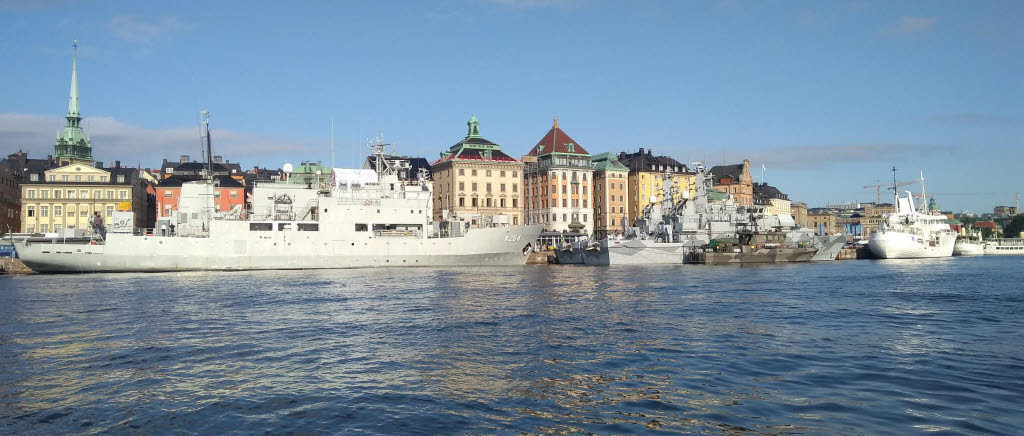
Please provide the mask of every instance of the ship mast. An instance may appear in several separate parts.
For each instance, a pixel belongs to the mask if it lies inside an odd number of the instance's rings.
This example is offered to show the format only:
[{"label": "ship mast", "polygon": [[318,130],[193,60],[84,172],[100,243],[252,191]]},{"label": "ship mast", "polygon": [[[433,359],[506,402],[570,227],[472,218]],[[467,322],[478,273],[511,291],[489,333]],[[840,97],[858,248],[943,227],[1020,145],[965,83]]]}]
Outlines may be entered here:
[{"label": "ship mast", "polygon": [[895,213],[899,214],[898,189],[896,178],[896,173],[897,169],[894,165],[891,170],[893,174],[893,183],[894,199],[893,204]]},{"label": "ship mast", "polygon": [[213,180],[212,161],[212,150],[209,127],[210,115],[208,110],[202,110],[201,115],[202,123],[204,127],[205,141],[205,159],[206,169],[205,180]]}]

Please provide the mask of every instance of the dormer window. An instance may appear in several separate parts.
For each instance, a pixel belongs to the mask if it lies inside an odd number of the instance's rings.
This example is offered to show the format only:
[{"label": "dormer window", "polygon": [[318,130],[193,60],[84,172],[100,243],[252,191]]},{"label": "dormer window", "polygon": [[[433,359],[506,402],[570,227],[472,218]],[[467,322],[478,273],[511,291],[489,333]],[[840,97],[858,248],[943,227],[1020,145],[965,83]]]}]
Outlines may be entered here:
[{"label": "dormer window", "polygon": [[124,183],[125,181],[125,176],[123,175],[118,175],[117,178],[117,183]]},{"label": "dormer window", "polygon": [[565,146],[567,150],[567,152],[573,153],[574,151],[574,143],[569,142],[571,143],[566,143]]},{"label": "dormer window", "polygon": [[35,182],[36,182],[39,180],[39,176],[40,175],[32,173],[34,174],[30,174],[30,181]]}]

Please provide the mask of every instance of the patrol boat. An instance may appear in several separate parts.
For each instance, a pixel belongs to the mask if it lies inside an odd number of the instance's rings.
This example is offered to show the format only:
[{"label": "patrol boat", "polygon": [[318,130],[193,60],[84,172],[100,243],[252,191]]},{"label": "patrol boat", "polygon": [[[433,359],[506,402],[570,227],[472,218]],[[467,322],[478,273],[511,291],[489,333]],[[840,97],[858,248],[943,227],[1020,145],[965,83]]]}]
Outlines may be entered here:
[{"label": "patrol boat", "polygon": [[[464,221],[427,221],[432,215],[432,185],[421,176],[412,181],[401,180],[397,174],[396,161],[384,158],[385,145],[382,140],[370,145],[378,165],[370,177],[346,177],[336,168],[332,183],[316,187],[315,197],[300,203],[282,193],[276,200],[274,213],[243,219],[238,211],[218,212],[214,205],[216,183],[210,170],[209,112],[203,112],[206,137],[207,170],[205,179],[183,184],[173,235],[150,229],[125,233],[97,232],[91,240],[76,241],[28,239],[15,242],[17,253],[26,266],[40,273],[127,272],[206,270],[263,270],[407,266],[524,265],[542,229],[540,225],[472,228]],[[253,195],[266,195],[258,185]]]}]

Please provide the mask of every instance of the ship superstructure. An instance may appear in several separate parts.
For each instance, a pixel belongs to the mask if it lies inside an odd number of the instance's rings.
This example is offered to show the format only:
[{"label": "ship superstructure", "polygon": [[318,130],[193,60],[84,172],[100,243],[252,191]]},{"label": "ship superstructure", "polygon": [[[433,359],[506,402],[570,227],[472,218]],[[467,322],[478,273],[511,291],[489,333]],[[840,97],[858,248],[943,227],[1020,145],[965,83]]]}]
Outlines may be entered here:
[{"label": "ship superstructure", "polygon": [[894,198],[895,212],[883,215],[883,221],[877,230],[871,234],[868,244],[871,253],[876,257],[884,259],[951,257],[955,246],[956,235],[951,229],[944,215],[933,214],[928,210],[924,186],[923,173],[920,180],[922,186],[920,211],[915,206],[913,194],[908,190],[905,197],[899,196],[895,180],[895,168],[893,168],[894,176]]}]

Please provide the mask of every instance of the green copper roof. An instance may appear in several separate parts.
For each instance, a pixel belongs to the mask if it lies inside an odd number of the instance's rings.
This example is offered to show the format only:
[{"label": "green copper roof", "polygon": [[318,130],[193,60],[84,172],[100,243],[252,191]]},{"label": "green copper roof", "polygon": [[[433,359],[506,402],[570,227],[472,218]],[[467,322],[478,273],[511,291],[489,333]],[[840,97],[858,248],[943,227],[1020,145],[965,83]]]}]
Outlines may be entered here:
[{"label": "green copper roof", "polygon": [[81,123],[82,118],[79,111],[79,103],[77,77],[77,39],[74,46],[73,64],[68,111],[66,115],[66,124],[55,143],[54,158],[59,161],[64,160],[74,162],[92,162],[91,142],[82,128]]},{"label": "green copper roof", "polygon": [[721,201],[726,199],[726,194],[721,192],[713,189],[708,191],[707,196],[708,201]]},{"label": "green copper roof", "polygon": [[592,161],[595,171],[606,171],[610,170],[617,171],[628,171],[628,168],[626,167],[620,162],[615,154],[609,152],[605,152],[593,156]]},{"label": "green copper roof", "polygon": [[467,138],[476,138],[480,137],[479,130],[479,121],[473,114],[467,123],[468,129]]}]

